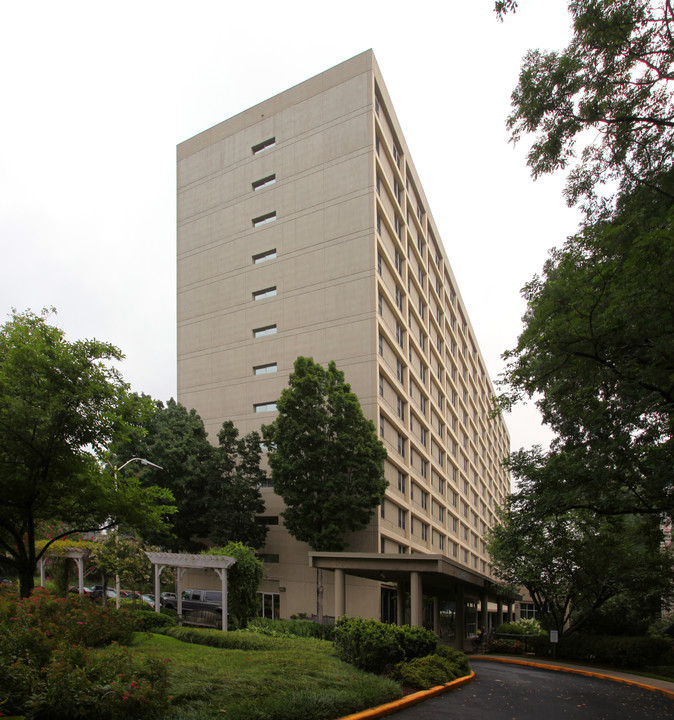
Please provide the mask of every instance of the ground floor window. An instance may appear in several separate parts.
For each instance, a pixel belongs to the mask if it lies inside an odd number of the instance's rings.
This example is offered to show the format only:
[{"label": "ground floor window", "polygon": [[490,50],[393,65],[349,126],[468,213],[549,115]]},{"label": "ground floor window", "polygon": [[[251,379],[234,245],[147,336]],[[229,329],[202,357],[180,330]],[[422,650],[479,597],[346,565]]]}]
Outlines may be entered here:
[{"label": "ground floor window", "polygon": [[280,619],[280,594],[276,593],[258,593],[261,600],[261,618]]},{"label": "ground floor window", "polygon": [[395,624],[397,623],[397,590],[389,588],[381,587],[381,621],[386,623]]},{"label": "ground floor window", "polygon": [[536,617],[535,603],[520,602],[520,618],[527,619],[532,619]]}]

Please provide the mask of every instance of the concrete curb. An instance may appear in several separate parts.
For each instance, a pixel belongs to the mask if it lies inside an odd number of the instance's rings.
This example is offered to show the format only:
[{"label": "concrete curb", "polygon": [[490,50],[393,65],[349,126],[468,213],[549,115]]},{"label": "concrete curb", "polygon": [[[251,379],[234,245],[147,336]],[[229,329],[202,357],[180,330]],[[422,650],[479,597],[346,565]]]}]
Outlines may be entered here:
[{"label": "concrete curb", "polygon": [[340,720],[369,720],[383,717],[394,713],[456,688],[461,687],[471,682],[475,679],[475,674],[472,670],[469,675],[457,679],[451,682],[422,691],[417,692],[406,696],[398,700],[342,717]]},{"label": "concrete curb", "polygon": [[661,694],[669,698],[674,699],[674,691],[615,675],[609,675],[579,668],[516,659],[488,656],[475,656],[471,659],[522,665],[547,670],[562,672],[566,672],[589,677],[612,681],[636,687]]}]

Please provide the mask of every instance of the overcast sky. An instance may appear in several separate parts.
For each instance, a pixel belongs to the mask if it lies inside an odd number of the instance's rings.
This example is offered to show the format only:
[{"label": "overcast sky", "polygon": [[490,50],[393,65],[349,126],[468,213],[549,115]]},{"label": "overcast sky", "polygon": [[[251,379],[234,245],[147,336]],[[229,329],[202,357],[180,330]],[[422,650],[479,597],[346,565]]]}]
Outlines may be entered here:
[{"label": "overcast sky", "polygon": [[[518,13],[501,24],[494,19],[493,0],[345,0],[331,5],[300,0],[239,2],[225,0],[80,2],[3,2],[0,8],[0,136],[0,236],[3,248],[0,281],[0,323],[10,311],[56,306],[58,323],[71,339],[96,337],[118,345],[126,355],[121,371],[134,390],[165,400],[176,395],[175,258],[175,148],[179,142],[370,47],[375,52],[492,379],[502,370],[501,352],[515,345],[525,308],[519,290],[541,269],[549,250],[575,231],[580,214],[564,205],[561,176],[532,181],[525,163],[526,144],[513,149],[504,125],[523,56],[529,48],[562,49],[571,35],[565,0],[520,0]],[[534,412],[523,410],[506,417],[514,448],[548,441],[549,435]]]}]

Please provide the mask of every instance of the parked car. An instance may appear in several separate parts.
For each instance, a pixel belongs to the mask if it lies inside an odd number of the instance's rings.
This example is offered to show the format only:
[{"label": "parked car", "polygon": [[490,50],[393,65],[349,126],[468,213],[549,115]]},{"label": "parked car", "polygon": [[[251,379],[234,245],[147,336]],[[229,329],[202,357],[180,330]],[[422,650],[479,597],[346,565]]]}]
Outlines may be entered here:
[{"label": "parked car", "polygon": [[[89,598],[93,600],[100,599],[103,597],[104,592],[102,586],[96,586],[89,595]],[[116,593],[114,589],[107,587],[105,594],[108,599],[116,599]]]},{"label": "parked car", "polygon": [[165,602],[168,600],[175,600],[176,598],[176,594],[171,592],[162,592],[160,595],[160,603],[162,607],[165,607]]},{"label": "parked car", "polygon": [[[189,589],[182,592],[182,607],[183,613],[200,610],[222,613],[222,592],[220,591],[201,589]],[[172,598],[168,598],[164,600],[164,607],[170,609],[177,610],[178,606],[177,601],[177,596]]]},{"label": "parked car", "polygon": [[153,594],[141,594],[140,599],[145,603],[153,608],[154,608],[155,604],[155,599]]}]

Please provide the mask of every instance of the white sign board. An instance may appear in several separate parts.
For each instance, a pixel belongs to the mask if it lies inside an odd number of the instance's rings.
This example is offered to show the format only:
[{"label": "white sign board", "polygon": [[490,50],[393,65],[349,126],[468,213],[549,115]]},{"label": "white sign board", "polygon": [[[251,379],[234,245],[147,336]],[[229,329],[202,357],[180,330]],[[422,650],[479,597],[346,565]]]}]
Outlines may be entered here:
[{"label": "white sign board", "polygon": [[550,642],[553,643],[558,643],[558,631],[554,630],[550,630]]}]

